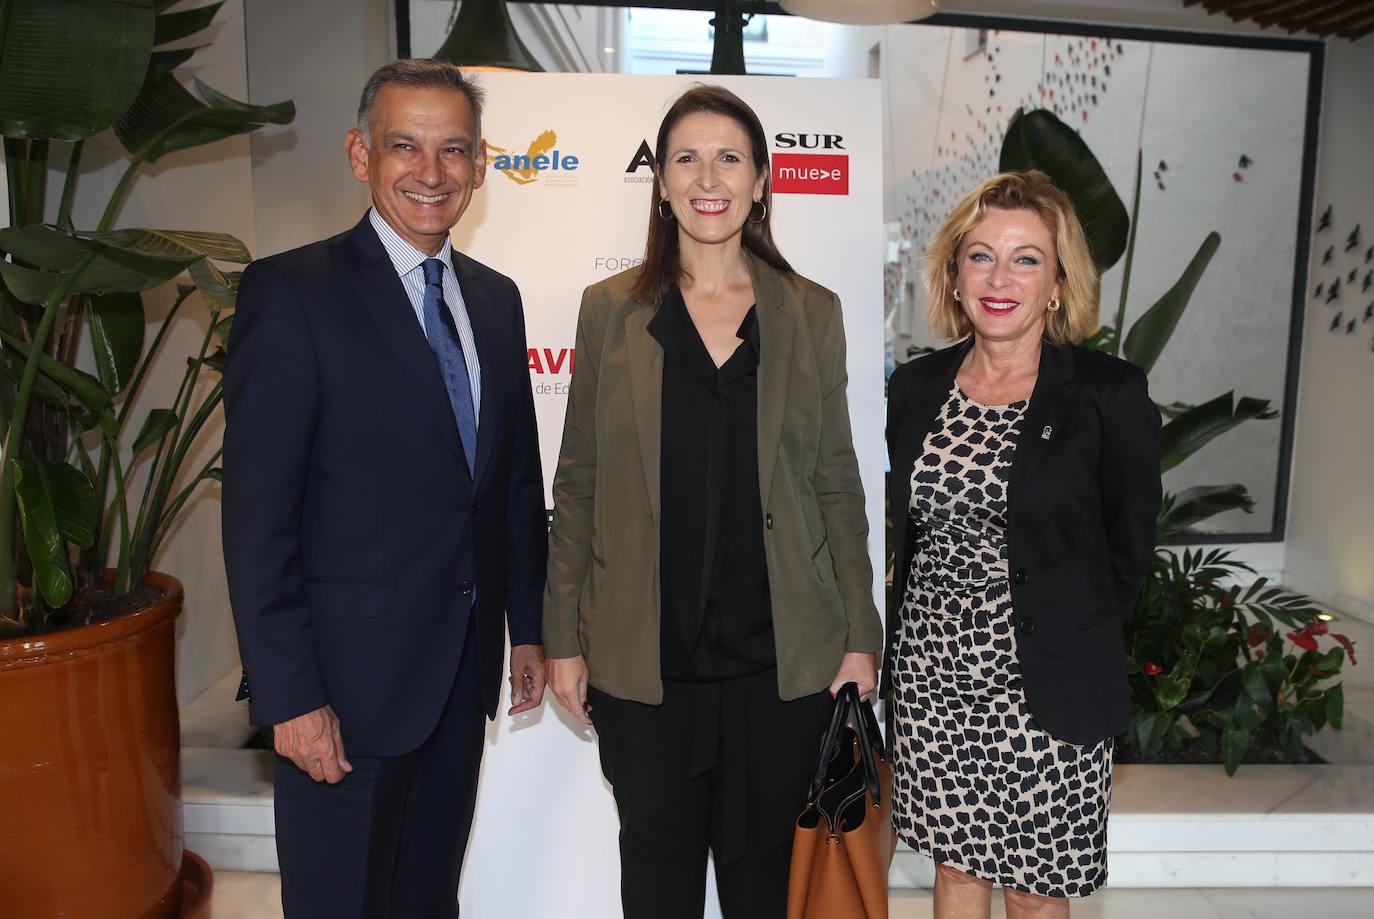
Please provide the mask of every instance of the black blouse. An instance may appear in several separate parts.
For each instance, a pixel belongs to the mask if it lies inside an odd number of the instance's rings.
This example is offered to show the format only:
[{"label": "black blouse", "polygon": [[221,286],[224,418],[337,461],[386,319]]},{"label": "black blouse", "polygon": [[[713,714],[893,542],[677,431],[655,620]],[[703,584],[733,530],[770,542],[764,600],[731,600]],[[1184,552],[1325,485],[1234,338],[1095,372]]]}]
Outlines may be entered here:
[{"label": "black blouse", "polygon": [[662,676],[667,679],[698,681],[729,679],[756,673],[776,665],[768,578],[764,548],[757,448],[757,372],[760,350],[759,325],[752,306],[736,334],[742,342],[723,365],[717,368],[689,315],[679,290],[671,291],[648,327],[665,352],[662,395],[660,562]]}]

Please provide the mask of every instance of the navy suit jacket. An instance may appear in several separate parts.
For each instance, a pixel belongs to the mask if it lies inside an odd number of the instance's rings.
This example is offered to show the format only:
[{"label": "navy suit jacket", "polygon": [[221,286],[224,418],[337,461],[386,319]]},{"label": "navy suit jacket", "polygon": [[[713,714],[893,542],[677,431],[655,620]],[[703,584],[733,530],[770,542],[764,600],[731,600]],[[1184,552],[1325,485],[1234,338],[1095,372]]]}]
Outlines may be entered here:
[{"label": "navy suit jacket", "polygon": [[275,724],[328,704],[335,710],[350,755],[399,755],[415,748],[431,733],[449,694],[468,633],[478,642],[483,706],[493,718],[499,695],[507,620],[512,644],[539,643],[547,545],[544,499],[521,299],[512,280],[454,251],[453,266],[471,319],[481,367],[482,387],[475,469],[469,472],[440,371],[392,263],[366,218],[345,234],[252,263],[242,277],[224,377],[226,421],[223,496],[224,555],[240,650],[251,691],[250,714],[254,724]]}]

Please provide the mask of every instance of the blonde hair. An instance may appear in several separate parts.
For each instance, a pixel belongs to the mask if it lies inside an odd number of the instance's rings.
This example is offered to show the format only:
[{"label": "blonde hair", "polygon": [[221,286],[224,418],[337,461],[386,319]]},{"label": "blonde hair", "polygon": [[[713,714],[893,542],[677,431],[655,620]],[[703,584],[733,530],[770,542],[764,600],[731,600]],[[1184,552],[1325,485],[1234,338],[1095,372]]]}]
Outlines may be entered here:
[{"label": "blonde hair", "polygon": [[971,322],[953,295],[957,281],[959,252],[965,236],[984,219],[989,209],[1027,210],[1036,214],[1052,233],[1057,257],[1057,276],[1060,281],[1060,310],[1046,313],[1046,335],[1054,344],[1082,341],[1098,329],[1098,277],[1083,230],[1068,196],[1040,171],[1002,173],[987,180],[961,199],[932,239],[925,252],[926,319],[935,332],[949,341],[964,338],[972,332]]}]

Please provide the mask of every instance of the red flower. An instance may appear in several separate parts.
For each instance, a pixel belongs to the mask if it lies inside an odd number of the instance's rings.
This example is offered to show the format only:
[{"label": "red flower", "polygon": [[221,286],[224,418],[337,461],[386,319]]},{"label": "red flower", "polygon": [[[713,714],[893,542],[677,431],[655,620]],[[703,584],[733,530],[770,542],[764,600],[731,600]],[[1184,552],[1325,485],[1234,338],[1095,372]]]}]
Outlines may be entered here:
[{"label": "red flower", "polygon": [[1163,668],[1153,662],[1147,661],[1142,668],[1147,676],[1155,676],[1163,672]]},{"label": "red flower", "polygon": [[1318,679],[1324,679],[1337,674],[1339,671],[1330,671],[1318,669],[1313,665],[1308,665],[1308,673]]},{"label": "red flower", "polygon": [[1253,623],[1249,628],[1247,635],[1247,641],[1249,646],[1253,648],[1265,643],[1269,638],[1271,634],[1269,630],[1263,625],[1259,623]]},{"label": "red flower", "polygon": [[1320,619],[1314,619],[1305,626],[1304,631],[1311,635],[1324,635],[1328,633],[1329,629],[1328,623]]},{"label": "red flower", "polygon": [[1287,634],[1287,638],[1292,641],[1298,646],[1309,651],[1316,651],[1318,646],[1314,638],[1302,632],[1291,632]]},{"label": "red flower", "polygon": [[1331,637],[1343,646],[1346,652],[1351,665],[1356,665],[1356,660],[1353,648],[1354,642],[1344,634],[1332,633]]},{"label": "red flower", "polygon": [[1223,592],[1219,594],[1219,599],[1220,605],[1224,607],[1233,605],[1233,601],[1230,592]]}]

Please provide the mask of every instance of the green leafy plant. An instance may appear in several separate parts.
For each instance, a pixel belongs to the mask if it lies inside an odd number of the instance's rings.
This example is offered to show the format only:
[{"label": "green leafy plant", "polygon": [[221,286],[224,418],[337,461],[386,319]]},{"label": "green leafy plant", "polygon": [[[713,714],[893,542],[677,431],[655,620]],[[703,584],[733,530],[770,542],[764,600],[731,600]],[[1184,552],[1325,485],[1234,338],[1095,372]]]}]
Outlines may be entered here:
[{"label": "green leafy plant", "polygon": [[[1125,630],[1134,720],[1122,743],[1138,758],[1151,759],[1197,751],[1209,758],[1220,758],[1231,775],[1255,747],[1279,751],[1292,762],[1305,756],[1303,739],[1328,724],[1339,729],[1343,716],[1343,689],[1331,679],[1339,675],[1346,660],[1355,665],[1354,643],[1345,635],[1333,633],[1307,597],[1255,578],[1247,587],[1218,585],[1255,574],[1224,550],[1158,551],[1136,609]],[[1322,636],[1335,643],[1321,648]]]},{"label": "green leafy plant", "polygon": [[[120,208],[138,171],[167,154],[294,119],[292,103],[259,106],[238,102],[195,80],[198,96],[187,90],[174,72],[202,47],[165,48],[207,28],[222,3],[171,13],[172,0],[0,0],[0,123],[8,185],[9,227],[0,231],[0,430],[4,446],[0,477],[0,636],[82,624],[93,616],[73,601],[114,569],[111,592],[118,597],[141,583],[173,523],[202,482],[218,478],[218,453],[187,477],[182,466],[221,403],[221,385],[202,386],[202,375],[222,370],[238,278],[216,262],[247,263],[251,257],[242,242],[225,233],[113,228]],[[129,423],[131,407],[175,319],[195,292],[210,315],[207,328],[171,406],[152,409],[136,432]],[[95,228],[76,228],[72,216],[85,141],[110,128],[127,154],[125,169]],[[184,275],[190,276],[146,348],[142,293]],[[56,214],[48,221],[47,190],[54,141],[70,144]],[[75,365],[76,342],[87,335],[94,355],[94,373]],[[128,487],[134,470],[147,466],[142,488]]]},{"label": "green leafy plant", "polygon": [[[1347,656],[1354,665],[1353,643],[1344,635],[1330,635],[1337,644],[1322,650],[1317,639],[1329,629],[1308,597],[1268,583],[1224,550],[1187,550],[1182,554],[1158,548],[1134,614],[1125,624],[1133,715],[1132,727],[1121,741],[1126,751],[1144,759],[1197,754],[1222,761],[1230,775],[1255,748],[1277,750],[1290,761],[1304,756],[1303,738],[1327,725],[1341,727],[1344,695],[1336,678]],[[1141,157],[1138,152],[1130,216],[1095,156],[1079,134],[1048,111],[1017,112],[1010,121],[999,161],[1003,171],[1040,169],[1070,196],[1082,223],[1097,269],[1103,273],[1124,257],[1122,288],[1113,323],[1105,323],[1086,345],[1129,359],[1149,373],[1168,344],[1221,240],[1217,232],[1208,232],[1174,284],[1124,332],[1140,199]],[[1277,417],[1266,400],[1226,393],[1200,403],[1164,405],[1162,474],[1178,466],[1210,442],[1247,420]],[[1164,543],[1195,532],[1195,525],[1224,511],[1253,509],[1253,501],[1243,484],[1197,485],[1163,497],[1157,536]],[[1248,586],[1218,586],[1224,581],[1248,580]]]},{"label": "green leafy plant", "polygon": [[[1190,301],[1194,290],[1222,241],[1215,231],[1207,234],[1175,283],[1125,331],[1125,314],[1132,273],[1140,195],[1141,157],[1138,151],[1132,207],[1129,214],[1101,165],[1079,134],[1047,110],[1014,113],[1001,148],[1000,167],[1002,171],[1042,170],[1069,196],[1081,221],[1096,268],[1103,274],[1124,257],[1121,291],[1113,322],[1103,324],[1087,345],[1130,360],[1149,373],[1166,347]],[[1277,418],[1267,400],[1236,396],[1231,391],[1203,403],[1160,406],[1165,415],[1163,473],[1178,465],[1210,441],[1246,420]],[[1167,497],[1160,521],[1160,536],[1165,542],[1194,531],[1195,524],[1230,509],[1251,512],[1254,502],[1243,484],[1194,486]]]}]

